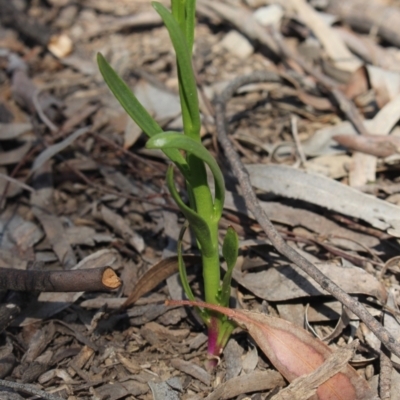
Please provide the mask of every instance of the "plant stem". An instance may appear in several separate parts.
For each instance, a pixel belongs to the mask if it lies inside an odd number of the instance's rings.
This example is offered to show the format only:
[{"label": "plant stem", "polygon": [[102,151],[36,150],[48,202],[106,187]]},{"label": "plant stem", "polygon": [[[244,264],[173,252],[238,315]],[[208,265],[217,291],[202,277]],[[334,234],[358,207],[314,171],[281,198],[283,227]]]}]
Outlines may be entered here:
[{"label": "plant stem", "polygon": [[218,228],[217,224],[212,224],[215,226],[210,226],[212,241],[213,250],[210,255],[206,256],[202,251],[202,260],[203,274],[205,297],[206,302],[213,304],[218,304],[218,295],[220,288],[220,264],[218,246]]}]

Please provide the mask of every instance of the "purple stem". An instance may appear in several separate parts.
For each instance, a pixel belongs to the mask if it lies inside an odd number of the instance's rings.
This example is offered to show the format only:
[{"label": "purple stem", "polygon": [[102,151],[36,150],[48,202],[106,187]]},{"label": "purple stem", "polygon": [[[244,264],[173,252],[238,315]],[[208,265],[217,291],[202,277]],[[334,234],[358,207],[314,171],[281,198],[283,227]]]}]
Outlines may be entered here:
[{"label": "purple stem", "polygon": [[218,316],[212,314],[208,328],[208,349],[207,353],[208,355],[208,359],[206,365],[207,369],[210,370],[214,369],[218,365],[220,354],[222,353],[223,347],[218,341],[220,326],[220,322]]}]

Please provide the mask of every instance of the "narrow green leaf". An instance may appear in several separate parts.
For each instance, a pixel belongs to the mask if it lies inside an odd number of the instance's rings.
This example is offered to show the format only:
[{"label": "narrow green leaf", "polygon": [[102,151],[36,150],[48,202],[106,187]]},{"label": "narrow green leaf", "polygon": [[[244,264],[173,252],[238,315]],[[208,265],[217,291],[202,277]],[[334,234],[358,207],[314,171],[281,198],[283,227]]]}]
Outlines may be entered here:
[{"label": "narrow green leaf", "polygon": [[239,247],[239,243],[238,236],[236,232],[232,226],[229,226],[227,230],[226,236],[225,236],[222,248],[222,253],[225,260],[228,266],[228,270],[233,268],[235,265],[237,260]]},{"label": "narrow green leaf", "polygon": [[188,0],[171,0],[171,12],[173,16],[178,23],[181,29],[184,34],[185,37],[186,35],[185,28],[186,30],[185,22],[186,18],[185,15],[186,1]]},{"label": "narrow green leaf", "polygon": [[101,74],[110,89],[118,101],[128,114],[149,137],[153,136],[163,131],[162,129],[141,104],[131,90],[126,84],[118,75],[105,59],[100,52],[97,55],[97,60]]},{"label": "narrow green leaf", "polygon": [[237,259],[238,255],[239,243],[238,236],[236,232],[233,227],[229,226],[223,243],[222,250],[223,256],[227,264],[227,270],[224,276],[220,296],[220,305],[227,307],[229,303],[231,284],[232,275]]},{"label": "narrow green leaf", "polygon": [[170,191],[171,195],[181,211],[189,222],[189,223],[195,234],[197,240],[200,245],[200,249],[203,255],[207,257],[211,255],[214,249],[214,245],[211,239],[211,235],[209,227],[206,221],[202,218],[193,210],[184,203],[179,194],[175,186],[173,179],[173,167],[172,165],[168,168],[167,175],[167,184]]},{"label": "narrow green leaf", "polygon": [[177,244],[178,264],[180,279],[185,293],[189,300],[195,301],[195,298],[192,291],[188,281],[186,270],[183,259],[182,252],[182,242],[184,234],[190,222],[186,221],[185,222],[180,231],[180,232]]},{"label": "narrow green leaf", "polygon": [[[200,142],[199,134],[201,125],[200,118],[196,82],[192,66],[191,57],[191,51],[189,51],[188,44],[184,35],[178,23],[169,11],[161,3],[153,2],[152,5],[161,17],[169,33],[171,41],[175,50],[178,67],[182,110],[182,114],[184,122],[185,134]],[[185,107],[187,107],[188,115],[185,112]]]},{"label": "narrow green leaf", "polygon": [[[184,135],[174,132],[169,132],[169,131],[153,136],[147,143],[146,147],[154,149],[162,149],[162,150],[175,148],[176,149],[180,149],[196,156],[208,165],[213,175],[215,184],[215,193],[214,206],[215,214],[213,217],[219,219],[222,213],[225,196],[225,192],[224,179],[221,171],[215,159],[205,147],[200,143]],[[185,177],[190,184],[190,176],[185,176]],[[196,174],[198,171],[190,171],[190,174]]]},{"label": "narrow green leaf", "polygon": [[[183,237],[187,228],[190,224],[186,220],[180,231],[177,244],[178,266],[181,283],[185,293],[189,300],[196,301],[188,281],[186,268],[184,262],[182,251],[182,245]],[[209,312],[205,309],[201,309],[196,306],[196,310],[199,314],[203,320],[206,325],[209,321]]]},{"label": "narrow green leaf", "polygon": [[[128,114],[136,123],[140,127],[144,133],[150,137],[162,132],[162,129],[141,104],[131,90],[126,84],[118,75],[105,59],[100,52],[97,55],[97,60],[100,71],[106,83],[118,101]],[[187,163],[184,157],[176,150],[167,150],[165,153],[169,159],[175,163],[181,171],[187,169]]]}]

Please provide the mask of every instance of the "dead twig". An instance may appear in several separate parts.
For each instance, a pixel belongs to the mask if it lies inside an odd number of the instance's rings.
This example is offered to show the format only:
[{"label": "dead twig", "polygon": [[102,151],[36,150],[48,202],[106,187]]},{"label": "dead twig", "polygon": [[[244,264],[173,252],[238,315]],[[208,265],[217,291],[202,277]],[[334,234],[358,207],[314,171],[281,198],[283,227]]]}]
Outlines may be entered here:
[{"label": "dead twig", "polygon": [[14,178],[9,176],[2,173],[0,173],[0,179],[3,179],[9,182],[9,183],[13,183],[21,187],[21,188],[30,192],[34,192],[35,190],[30,186]]},{"label": "dead twig", "polygon": [[228,159],[234,173],[240,184],[245,202],[247,207],[261,226],[276,249],[305,272],[318,283],[321,287],[332,295],[360,318],[379,339],[386,347],[398,356],[400,356],[400,345],[392,335],[379,323],[372,316],[363,305],[346,293],[330,280],[316,267],[287,244],[271,222],[260,205],[253,189],[247,172],[227,135],[228,130],[225,116],[226,104],[240,87],[246,84],[262,82],[267,82],[276,79],[276,74],[270,72],[258,71],[249,75],[240,77],[235,79],[216,100],[215,104],[216,116],[216,123],[220,145]]},{"label": "dead twig", "polygon": [[77,270],[49,271],[31,270],[23,270],[4,268],[0,268],[0,290],[30,291],[53,292],[70,292],[93,291],[111,290],[119,287],[121,283],[117,275],[111,267],[102,267],[98,268]]},{"label": "dead twig", "polygon": [[381,400],[391,400],[391,388],[392,374],[393,366],[390,358],[388,353],[386,349],[382,349],[380,353],[380,363],[379,386],[379,393]]},{"label": "dead twig", "polygon": [[300,159],[301,165],[303,168],[306,164],[306,157],[302,148],[298,133],[297,118],[298,117],[292,116],[291,117],[291,128],[292,134],[296,147],[297,152]]}]

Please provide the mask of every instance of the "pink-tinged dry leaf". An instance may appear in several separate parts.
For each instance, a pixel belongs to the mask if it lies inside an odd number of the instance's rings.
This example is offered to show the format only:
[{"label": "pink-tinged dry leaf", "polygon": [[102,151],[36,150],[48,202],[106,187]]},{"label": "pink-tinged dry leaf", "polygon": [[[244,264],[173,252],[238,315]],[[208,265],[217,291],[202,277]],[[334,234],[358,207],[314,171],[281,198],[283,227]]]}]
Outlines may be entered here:
[{"label": "pink-tinged dry leaf", "polygon": [[[254,312],[230,309],[201,302],[179,301],[167,301],[166,305],[188,305],[207,308],[218,312],[228,317],[247,330],[278,371],[290,382],[303,375],[309,374],[319,367],[331,355],[332,350],[325,344],[306,331],[285,320]],[[348,366],[339,373],[335,375],[319,387],[317,391],[317,399],[322,400],[376,400],[376,396],[370,388],[366,380],[360,377],[352,367]]]},{"label": "pink-tinged dry leaf", "polygon": [[351,150],[373,155],[377,157],[387,157],[394,154],[399,153],[400,143],[400,137],[396,136],[388,135],[390,136],[372,135],[357,136],[353,135],[337,135],[332,137],[336,141],[341,145]]}]

